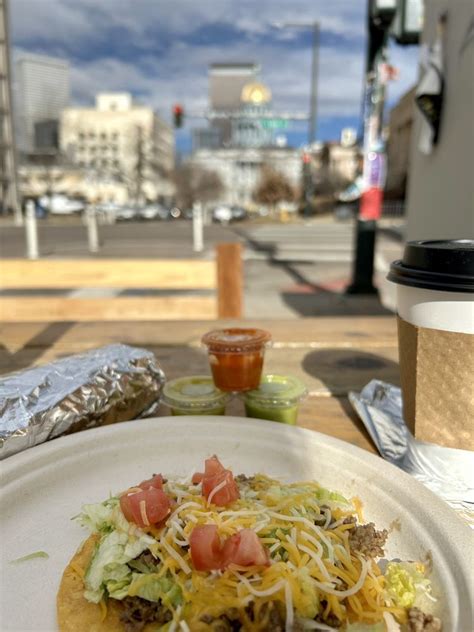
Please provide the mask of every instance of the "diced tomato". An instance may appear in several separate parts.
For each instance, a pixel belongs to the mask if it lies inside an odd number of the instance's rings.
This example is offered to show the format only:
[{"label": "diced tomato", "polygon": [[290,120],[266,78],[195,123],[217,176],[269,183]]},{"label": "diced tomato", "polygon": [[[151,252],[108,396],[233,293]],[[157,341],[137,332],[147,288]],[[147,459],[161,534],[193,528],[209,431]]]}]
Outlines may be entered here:
[{"label": "diced tomato", "polygon": [[[203,495],[206,499],[211,498],[211,502],[216,505],[224,506],[238,499],[240,495],[238,487],[230,470],[225,470],[211,477],[204,477],[202,484],[202,491]],[[214,489],[219,486],[221,488],[211,496]]]},{"label": "diced tomato", "polygon": [[205,477],[213,476],[221,472],[225,469],[221,463],[216,455],[214,455],[208,459],[206,459],[205,464]]},{"label": "diced tomato", "polygon": [[129,522],[133,522],[140,527],[144,527],[156,524],[163,520],[170,513],[170,500],[166,494],[161,490],[154,487],[148,487],[147,489],[127,495],[121,496],[120,501],[121,509],[125,517]]},{"label": "diced tomato", "polygon": [[196,570],[216,570],[223,567],[222,548],[216,525],[199,525],[194,528],[189,539],[190,545],[191,559]]},{"label": "diced tomato", "polygon": [[142,481],[138,486],[139,487],[143,490],[145,490],[151,487],[153,487],[157,489],[163,489],[163,478],[161,474],[157,474],[152,477],[152,478]]},{"label": "diced tomato", "polygon": [[201,483],[204,477],[204,473],[197,472],[193,474],[192,479],[192,484],[195,485],[196,485]]},{"label": "diced tomato", "polygon": [[194,528],[190,537],[190,548],[192,561],[196,570],[206,571],[224,569],[231,563],[242,566],[265,566],[269,564],[268,556],[256,533],[250,529],[244,529],[229,538],[222,544],[219,537],[216,525],[201,525]]},{"label": "diced tomato", "polygon": [[256,533],[251,529],[243,529],[227,539],[223,548],[223,556],[227,565],[231,563],[241,566],[250,566],[254,565],[261,566],[268,565],[269,561],[267,553]]},{"label": "diced tomato", "polygon": [[[215,455],[205,461],[205,473],[198,472],[193,475],[192,480],[193,484],[197,484],[202,483],[202,494],[207,499],[211,497],[211,502],[217,505],[222,506],[229,504],[240,497],[238,487],[230,470],[224,468],[217,457]],[[214,489],[222,484],[222,486],[216,493],[211,496]]]}]

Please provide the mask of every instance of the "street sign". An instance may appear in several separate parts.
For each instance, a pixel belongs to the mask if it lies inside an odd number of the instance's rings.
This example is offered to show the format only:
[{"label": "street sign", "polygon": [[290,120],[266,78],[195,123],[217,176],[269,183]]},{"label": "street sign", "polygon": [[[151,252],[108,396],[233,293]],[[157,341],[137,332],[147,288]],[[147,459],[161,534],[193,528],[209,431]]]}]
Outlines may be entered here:
[{"label": "street sign", "polygon": [[261,127],[264,129],[286,129],[288,126],[288,120],[280,118],[269,119],[265,118],[260,121]]}]

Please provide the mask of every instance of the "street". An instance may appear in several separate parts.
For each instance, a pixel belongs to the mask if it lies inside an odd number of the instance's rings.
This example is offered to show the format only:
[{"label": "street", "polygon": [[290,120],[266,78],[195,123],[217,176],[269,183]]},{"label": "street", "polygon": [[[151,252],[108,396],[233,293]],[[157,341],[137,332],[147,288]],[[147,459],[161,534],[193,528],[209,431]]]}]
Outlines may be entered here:
[{"label": "street", "polygon": [[[291,224],[242,222],[224,226],[212,224],[204,228],[204,252],[197,254],[192,251],[192,224],[188,221],[152,222],[134,222],[100,226],[99,231],[101,246],[98,254],[90,255],[87,249],[87,232],[80,220],[68,218],[39,223],[39,248],[41,257],[52,258],[165,258],[209,258],[213,256],[215,244],[222,241],[240,241],[243,246],[245,285],[245,316],[250,317],[271,317],[278,318],[321,315],[344,315],[381,314],[394,309],[394,292],[385,277],[390,261],[400,256],[401,243],[382,230],[378,237],[375,264],[376,270],[375,277],[382,303],[375,297],[347,296],[343,292],[351,277],[353,238],[353,222],[337,222],[330,218],[316,218],[306,222],[300,221]],[[5,225],[0,229],[0,253],[2,258],[25,257],[24,228]],[[75,296],[102,296],[105,290],[65,288],[65,292]],[[112,295],[131,293],[126,288],[116,288],[106,293]],[[2,292],[11,296],[14,290]]]}]

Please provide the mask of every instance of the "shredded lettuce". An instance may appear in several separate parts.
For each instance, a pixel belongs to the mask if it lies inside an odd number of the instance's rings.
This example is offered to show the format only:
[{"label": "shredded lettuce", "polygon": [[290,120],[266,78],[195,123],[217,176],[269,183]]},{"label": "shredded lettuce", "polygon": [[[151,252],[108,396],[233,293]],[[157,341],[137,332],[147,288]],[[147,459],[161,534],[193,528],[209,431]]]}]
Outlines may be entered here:
[{"label": "shredded lettuce", "polygon": [[83,505],[81,514],[77,516],[78,523],[87,528],[92,532],[110,532],[113,527],[112,517],[115,509],[119,504],[119,497],[111,497],[103,502]]},{"label": "shredded lettuce", "polygon": [[332,502],[347,505],[352,504],[344,496],[337,492],[334,492],[327,489],[320,487],[315,493],[317,501],[322,504],[327,504]]},{"label": "shredded lettuce", "polygon": [[15,559],[10,561],[10,563],[17,563],[27,561],[38,558],[45,558],[45,559],[49,558],[49,554],[44,551],[38,551],[31,553],[21,557]]},{"label": "shredded lettuce", "polygon": [[145,575],[133,573],[133,578],[128,590],[128,596],[137,596],[150,601],[157,601],[161,600],[165,606],[171,607],[175,608],[183,603],[182,591],[169,575],[165,576],[160,576],[155,573]]},{"label": "shredded lettuce", "polygon": [[[119,570],[119,567],[125,565],[154,543],[154,538],[143,533],[140,537],[130,536],[126,532],[113,531],[103,535],[101,541],[97,545],[91,561],[85,575],[85,585],[86,589],[84,593],[86,599],[94,603],[98,603],[104,595],[105,589],[109,590],[107,583],[110,577],[112,591],[120,594],[125,589],[124,578],[124,570]],[[130,573],[128,566],[126,571]],[[113,583],[117,581],[120,585]]]},{"label": "shredded lettuce", "polygon": [[431,582],[425,575],[425,570],[423,564],[412,562],[392,562],[387,565],[385,574],[386,584],[388,594],[398,606],[406,608],[412,607],[416,602],[419,597],[425,594],[430,594],[431,590]]},{"label": "shredded lettuce", "polygon": [[310,619],[314,619],[319,612],[320,608],[320,602],[317,590],[314,589],[313,581],[306,566],[298,570],[299,587],[301,592],[301,598],[300,605],[298,609],[299,614],[304,617]]},{"label": "shredded lettuce", "polygon": [[346,632],[386,632],[386,627],[384,622],[380,622],[375,624],[355,623],[348,623],[346,629],[345,627]]}]

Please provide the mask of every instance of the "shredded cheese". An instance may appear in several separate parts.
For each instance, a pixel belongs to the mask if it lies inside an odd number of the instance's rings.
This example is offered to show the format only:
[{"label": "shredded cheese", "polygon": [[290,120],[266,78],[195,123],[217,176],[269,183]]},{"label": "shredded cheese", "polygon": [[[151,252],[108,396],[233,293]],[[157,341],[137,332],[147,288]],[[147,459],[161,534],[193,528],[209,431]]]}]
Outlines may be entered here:
[{"label": "shredded cheese", "polygon": [[139,502],[140,514],[143,522],[146,527],[150,526],[150,524],[146,511],[146,503],[144,499]]},{"label": "shredded cheese", "polygon": [[221,482],[214,488],[213,488],[207,499],[207,504],[208,506],[212,504],[212,501],[215,495],[228,484],[226,479]]}]

